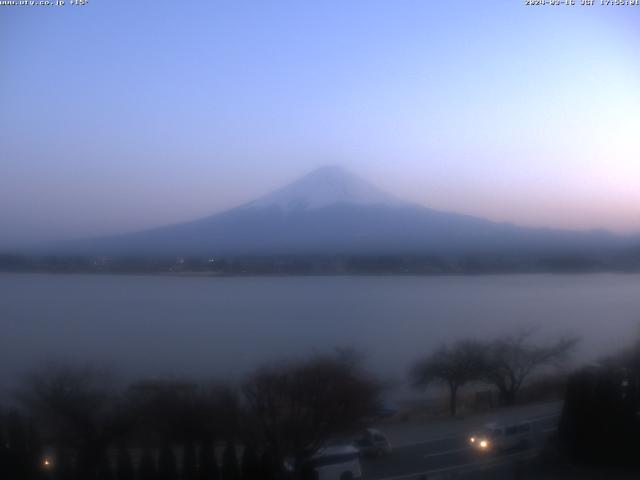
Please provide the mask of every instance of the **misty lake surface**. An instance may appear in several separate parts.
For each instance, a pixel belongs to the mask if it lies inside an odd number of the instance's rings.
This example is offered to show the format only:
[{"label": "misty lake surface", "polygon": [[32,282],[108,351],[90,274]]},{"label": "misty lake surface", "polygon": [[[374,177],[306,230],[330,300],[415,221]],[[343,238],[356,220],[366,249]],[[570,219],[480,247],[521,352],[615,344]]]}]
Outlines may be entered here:
[{"label": "misty lake surface", "polygon": [[576,358],[581,361],[594,359],[636,339],[640,333],[640,275],[608,274],[578,275],[518,275],[414,277],[204,277],[0,274],[0,388],[7,391],[25,372],[49,361],[70,361],[111,366],[127,378],[156,375],[185,376],[198,379],[208,378],[237,379],[265,362],[317,352],[322,353],[340,346],[353,346],[366,353],[369,368],[390,380],[405,381],[408,366],[418,357],[451,340],[470,337],[485,339],[532,325],[538,328],[539,338],[550,338],[567,333],[583,336]]}]

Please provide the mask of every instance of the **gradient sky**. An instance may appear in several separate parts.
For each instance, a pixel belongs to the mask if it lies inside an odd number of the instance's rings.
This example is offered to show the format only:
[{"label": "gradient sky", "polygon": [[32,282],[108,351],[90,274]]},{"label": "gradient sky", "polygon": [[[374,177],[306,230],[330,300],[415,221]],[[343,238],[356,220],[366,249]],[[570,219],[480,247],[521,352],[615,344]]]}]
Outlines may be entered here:
[{"label": "gradient sky", "polygon": [[394,194],[438,209],[451,210],[519,224],[580,228],[602,227],[622,232],[640,232],[640,7],[525,7],[522,1],[265,1],[146,1],[90,0],[86,7],[0,7],[0,246],[128,231],[195,218],[243,203],[324,164],[342,164]]}]

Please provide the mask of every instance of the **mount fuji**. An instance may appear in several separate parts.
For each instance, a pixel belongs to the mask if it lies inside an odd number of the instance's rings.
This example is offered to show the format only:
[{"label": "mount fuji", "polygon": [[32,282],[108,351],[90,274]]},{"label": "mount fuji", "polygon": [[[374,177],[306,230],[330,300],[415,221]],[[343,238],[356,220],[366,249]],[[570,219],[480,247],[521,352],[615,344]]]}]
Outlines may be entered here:
[{"label": "mount fuji", "polygon": [[300,179],[246,205],[249,208],[266,208],[275,207],[288,212],[295,210],[307,210],[328,207],[339,203],[364,206],[370,205],[397,207],[409,204],[385,192],[341,167],[337,166],[324,166],[306,175]]},{"label": "mount fuji", "polygon": [[519,227],[465,215],[437,211],[417,204],[405,201],[385,192],[341,167],[322,167],[271,193],[233,209],[191,222],[161,227],[136,233],[75,242],[71,249],[77,253],[96,255],[178,255],[182,256],[261,255],[415,254],[447,255],[499,253],[504,254],[593,253],[626,246],[630,239],[602,231],[577,231]]}]

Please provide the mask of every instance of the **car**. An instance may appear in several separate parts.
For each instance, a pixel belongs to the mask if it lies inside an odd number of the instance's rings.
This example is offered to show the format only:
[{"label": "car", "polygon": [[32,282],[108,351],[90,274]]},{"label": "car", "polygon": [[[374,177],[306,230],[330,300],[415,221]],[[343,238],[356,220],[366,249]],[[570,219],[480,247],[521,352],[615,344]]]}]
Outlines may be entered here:
[{"label": "car", "polygon": [[472,433],[469,437],[469,443],[474,450],[485,452],[499,452],[518,447],[524,447],[530,443],[533,431],[531,423],[527,421],[508,424],[490,423],[485,425],[479,431]]},{"label": "car", "polygon": [[369,457],[378,457],[389,454],[391,450],[391,446],[390,443],[383,433],[378,430],[369,428],[365,430],[361,436],[355,439],[353,445],[360,451],[361,455]]},{"label": "car", "polygon": [[[299,471],[303,472],[303,478],[312,478],[315,480],[352,480],[361,478],[362,474],[361,466],[359,461],[360,451],[356,448],[350,445],[335,445],[323,448],[305,460],[303,460],[299,466]],[[288,469],[292,470],[289,465]]]}]

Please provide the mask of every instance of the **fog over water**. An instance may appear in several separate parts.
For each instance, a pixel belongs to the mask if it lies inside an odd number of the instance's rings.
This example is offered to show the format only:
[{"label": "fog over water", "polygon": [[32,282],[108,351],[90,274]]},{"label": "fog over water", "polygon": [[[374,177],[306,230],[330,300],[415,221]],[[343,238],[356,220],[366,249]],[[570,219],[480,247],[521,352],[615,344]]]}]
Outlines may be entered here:
[{"label": "fog over water", "polygon": [[230,278],[147,276],[0,274],[0,387],[6,392],[21,374],[46,360],[70,360],[114,366],[125,378],[153,375],[170,375],[235,379],[266,361],[313,352],[323,352],[337,346],[355,346],[368,354],[368,366],[387,378],[405,381],[407,368],[414,359],[445,342],[462,337],[487,338],[529,326],[538,326],[540,338],[569,333],[583,336],[576,359],[584,362],[631,342],[640,332],[640,275],[603,274],[593,275],[522,275],[422,277],[235,277]]}]

